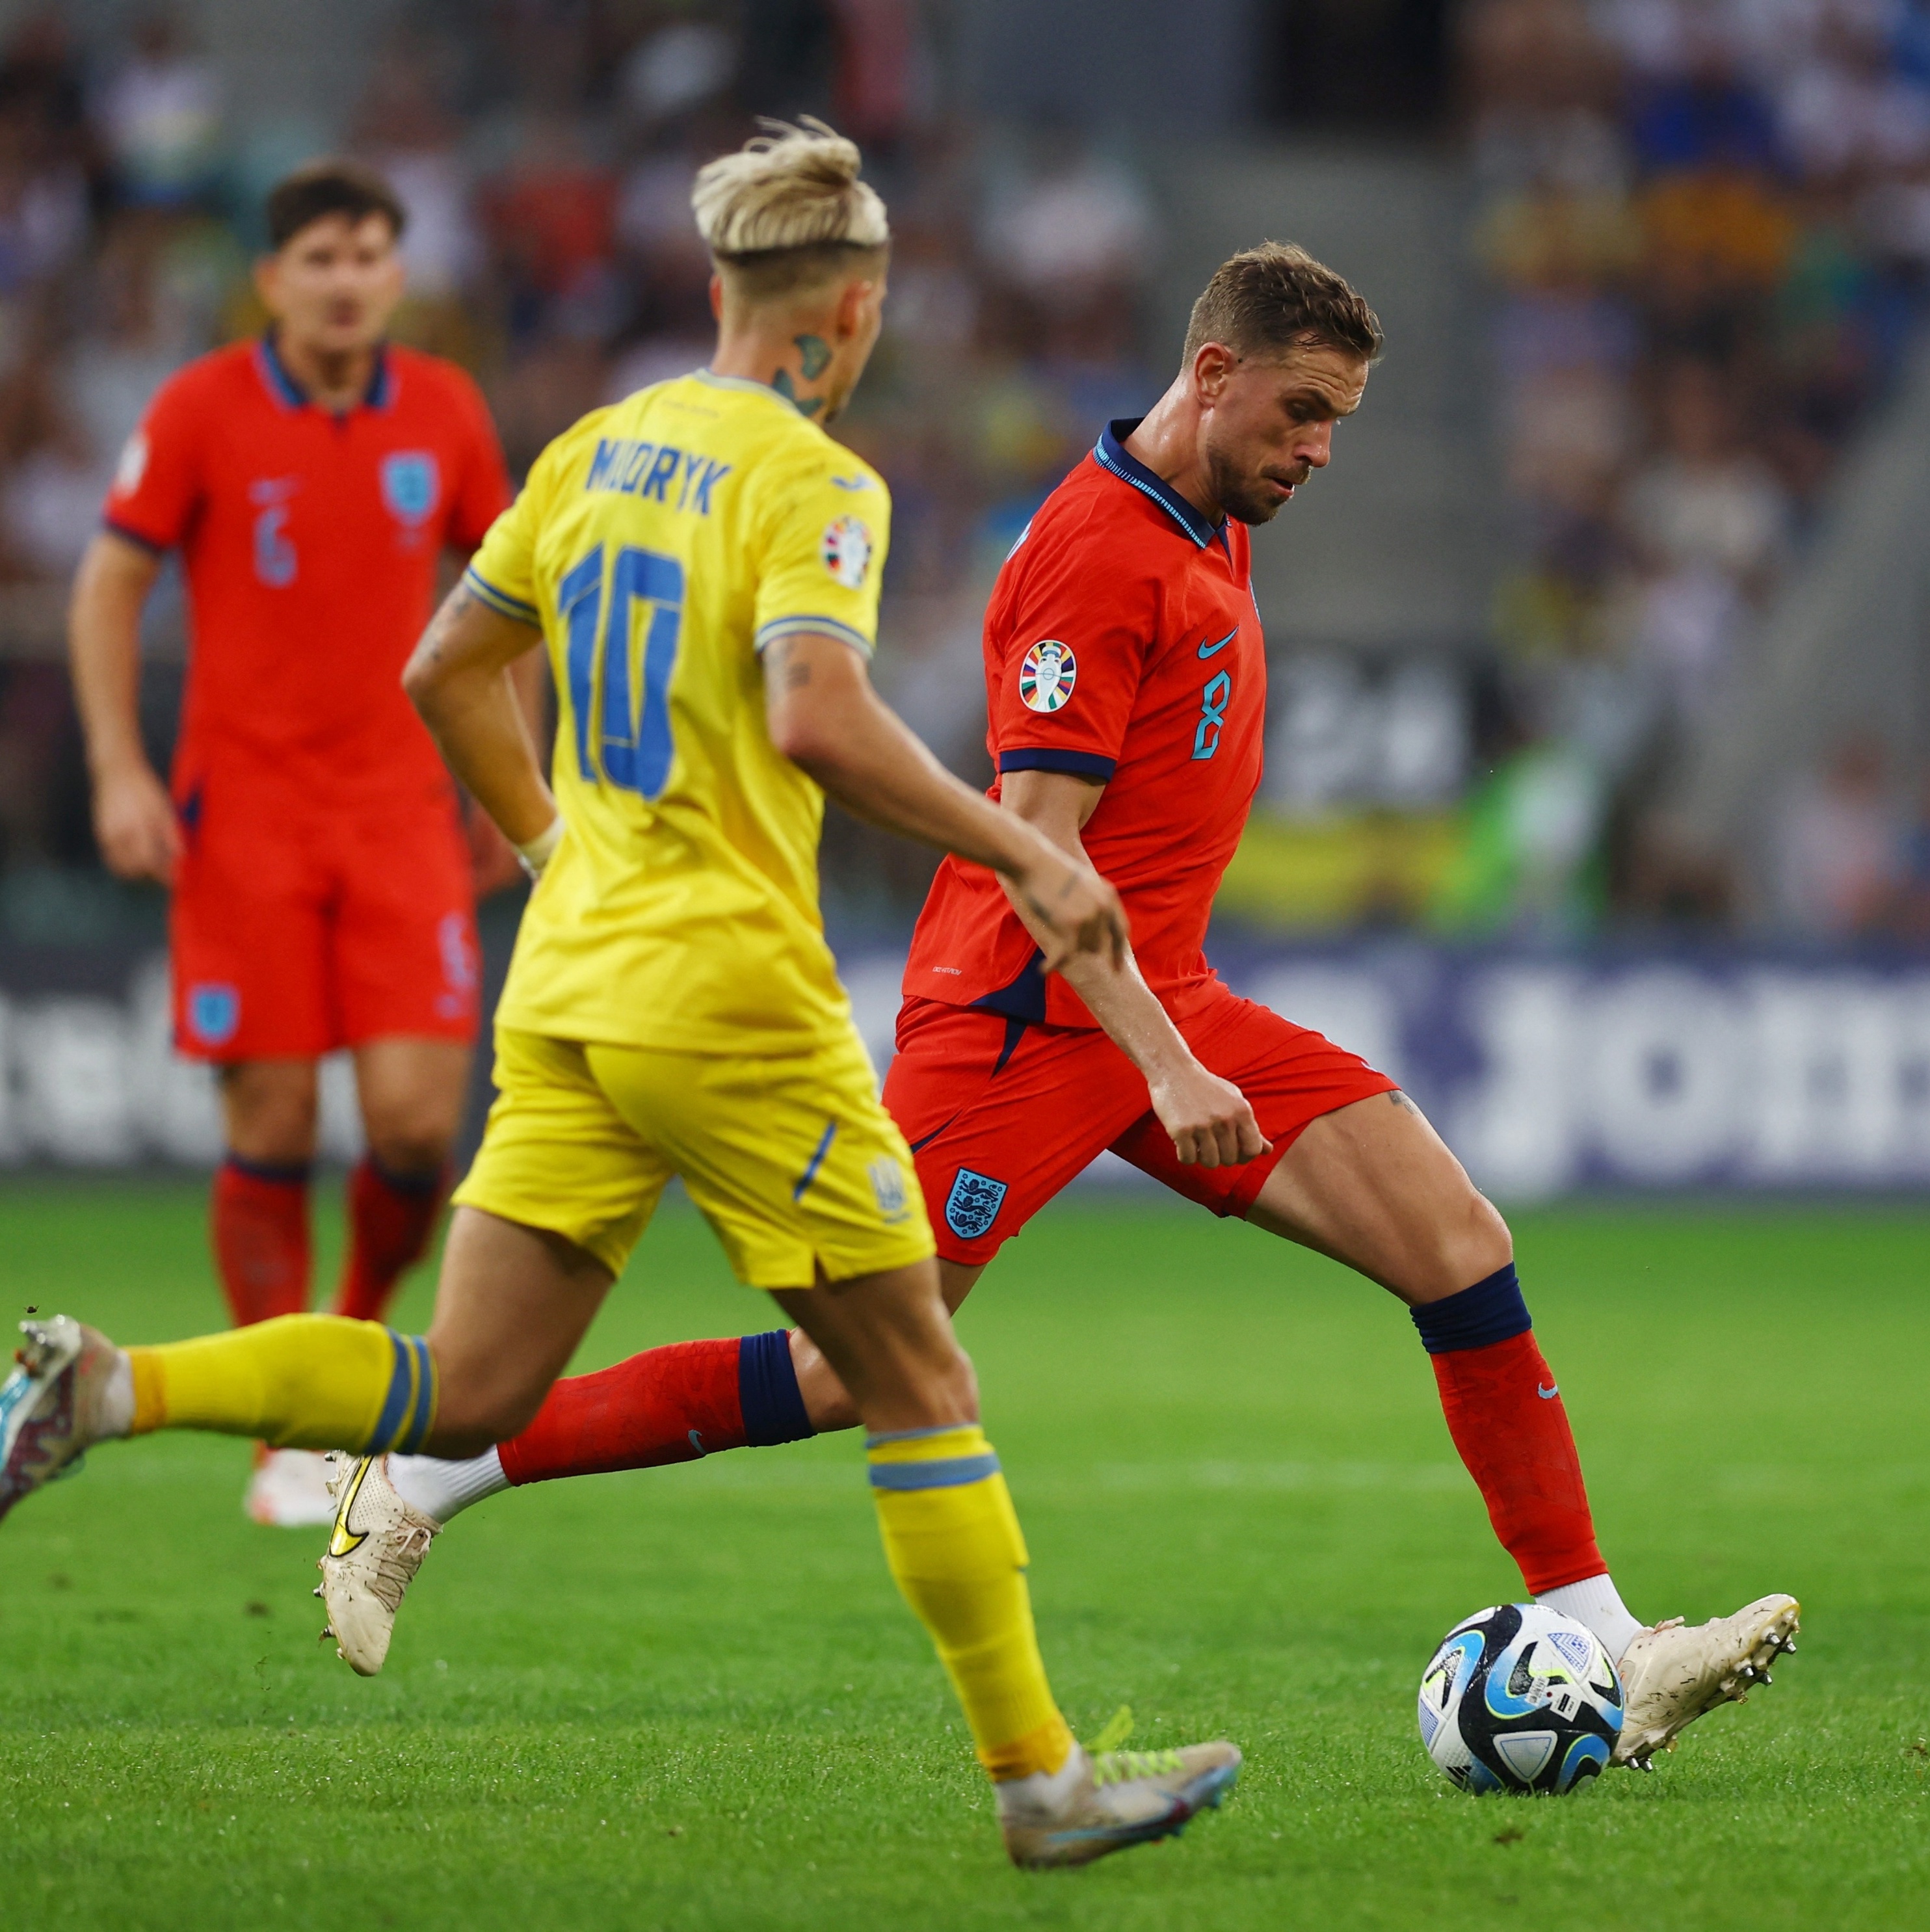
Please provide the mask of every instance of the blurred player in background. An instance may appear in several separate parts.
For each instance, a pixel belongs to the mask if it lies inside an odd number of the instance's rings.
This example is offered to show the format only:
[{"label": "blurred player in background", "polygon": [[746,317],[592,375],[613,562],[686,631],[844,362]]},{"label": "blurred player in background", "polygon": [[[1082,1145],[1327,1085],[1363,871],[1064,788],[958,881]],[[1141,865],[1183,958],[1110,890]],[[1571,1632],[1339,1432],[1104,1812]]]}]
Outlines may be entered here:
[{"label": "blurred player in background", "polygon": [[[923,838],[1007,878],[1037,935],[1042,973],[1086,952],[1120,970],[1127,934],[1118,896],[1085,859],[953,778],[875,697],[868,676],[891,506],[881,479],[822,430],[855,386],[878,335],[890,242],[884,211],[849,143],[821,128],[763,136],[702,170],[694,200],[716,262],[719,337],[713,365],[588,416],[544,452],[515,507],[497,521],[410,663],[407,684],[455,769],[541,878],[524,920],[497,1022],[497,1103],[458,1203],[427,1340],[325,1316],[295,1316],[225,1336],[125,1352],[67,1317],[28,1324],[20,1371],[0,1394],[0,1513],[104,1437],[188,1426],[359,1449],[345,1465],[332,1550],[370,1550],[377,1588],[406,1512],[370,1457],[395,1448],[471,1455],[528,1424],[677,1174],[711,1223],[740,1280],[766,1291],[815,1340],[866,1424],[869,1475],[890,1570],[932,1640],[964,1708],[1010,1856],[1022,1866],[1071,1865],[1176,1832],[1233,1783],[1241,1759],[1230,1744],[1088,1755],[1053,1699],[1035,1636],[1019,1524],[947,1312],[910,1149],[884,1108],[821,927],[816,865],[826,792],[888,829]],[[561,706],[551,793],[506,675],[540,641],[550,652]]]},{"label": "blurred player in background", "polygon": [[[368,1150],[348,1180],[349,1240],[336,1306],[344,1315],[379,1318],[403,1272],[423,1255],[440,1208],[479,1010],[472,860],[451,779],[401,689],[401,670],[434,604],[446,552],[470,552],[509,499],[504,462],[480,394],[456,367],[383,341],[403,290],[402,206],[382,178],[356,164],[325,160],[284,180],[266,204],[272,249],[256,272],[269,332],[197,359],[163,385],[126,449],[74,592],[70,646],[102,855],[116,875],[170,885],[175,1040],[179,1049],[218,1068],[227,1151],[212,1190],[212,1246],[234,1321],[243,1324],[305,1309],[310,1294],[309,1177],[317,1137],[318,1059],[350,1048]],[[181,552],[191,622],[191,660],[171,787],[149,764],[138,721],[141,611],[167,553]],[[262,1448],[246,1498],[250,1514],[270,1524],[326,1521],[332,1514],[319,1456]]]},{"label": "blurred player in background", "polygon": [[[1381,340],[1376,318],[1343,280],[1295,248],[1268,244],[1223,263],[1196,305],[1179,374],[1145,419],[1115,422],[1040,509],[1006,562],[987,613],[983,645],[995,796],[1117,884],[1132,919],[1134,957],[1121,974],[1079,959],[1047,981],[1034,920],[990,873],[950,859],[941,868],[914,935],[886,1102],[912,1147],[934,1220],[947,1302],[956,1309],[1003,1244],[1107,1148],[1190,1200],[1334,1256],[1406,1301],[1434,1370],[1448,1429],[1530,1594],[1592,1630],[1624,1672],[1629,1712],[1616,1761],[1643,1766],[1695,1718],[1748,1690],[1795,1636],[1798,1605],[1778,1594],[1697,1628],[1643,1624],[1624,1606],[1601,1552],[1559,1387],[1534,1340],[1505,1224],[1396,1082],[1320,1036],[1230,992],[1202,952],[1213,898],[1259,786],[1264,733],[1266,659],[1250,583],[1249,526],[1268,523],[1331,454],[1334,425],[1359,405]],[[823,1360],[802,1334],[675,1344],[557,1387],[530,1431],[459,1468],[393,1456],[371,1478],[401,1499],[389,1544],[325,1558],[332,1616],[356,1668],[379,1668],[400,1594],[443,1522],[479,1497],[515,1483],[656,1463],[851,1423]]]}]

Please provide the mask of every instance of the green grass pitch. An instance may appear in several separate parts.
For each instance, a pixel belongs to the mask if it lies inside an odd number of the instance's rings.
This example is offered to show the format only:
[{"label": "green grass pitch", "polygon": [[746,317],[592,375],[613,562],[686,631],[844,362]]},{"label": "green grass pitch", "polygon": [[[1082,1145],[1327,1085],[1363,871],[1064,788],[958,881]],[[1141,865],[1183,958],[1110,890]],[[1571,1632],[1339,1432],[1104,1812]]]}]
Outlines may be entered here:
[{"label": "green grass pitch", "polygon": [[[882,1564],[854,1438],[513,1494],[463,1519],[438,1547],[409,1603],[386,1675],[361,1682],[316,1641],[315,1533],[260,1531],[239,1514],[244,1446],[188,1436],[113,1448],[0,1528],[0,1923],[11,1928],[615,1928],[933,1932],[1004,1926],[1136,1928],[1871,1928],[1930,1924],[1929,1215],[1901,1212],[1559,1212],[1522,1218],[1523,1279],[1581,1437],[1604,1545],[1637,1614],[1710,1616],[1774,1588],[1804,1598],[1803,1642],[1771,1690],[1695,1727],[1651,1778],[1616,1772],[1571,1800],[1467,1799],[1439,1779],[1415,1739],[1412,1693],[1430,1648],[1459,1616],[1519,1591],[1440,1424],[1426,1360],[1398,1306],[1330,1264],[1181,1210],[1081,1204],[1049,1215],[994,1268],[962,1323],[1031,1542],[1037,1608],[1060,1697],[1088,1734],[1129,1702],[1143,1744],[1226,1733],[1248,1754],[1238,1793],[1183,1838],[1073,1874],[1024,1876],[1006,1868],[956,1710]],[[167,1338],[216,1320],[194,1190],[16,1183],[0,1191],[0,1280],[5,1304],[71,1307],[128,1340]],[[592,1337],[593,1363],[659,1340],[773,1324],[728,1278],[700,1221],[667,1210]]]}]

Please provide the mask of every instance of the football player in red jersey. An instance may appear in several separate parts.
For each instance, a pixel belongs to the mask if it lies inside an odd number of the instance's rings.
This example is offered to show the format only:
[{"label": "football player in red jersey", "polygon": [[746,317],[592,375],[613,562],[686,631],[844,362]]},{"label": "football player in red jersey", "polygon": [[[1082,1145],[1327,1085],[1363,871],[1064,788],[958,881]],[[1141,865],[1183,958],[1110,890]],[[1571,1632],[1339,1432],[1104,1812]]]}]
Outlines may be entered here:
[{"label": "football player in red jersey", "polygon": [[[1214,892],[1242,832],[1261,776],[1266,664],[1249,570],[1249,527],[1268,523],[1330,458],[1334,425],[1358,407],[1382,341],[1376,319],[1346,283],[1297,249],[1270,244],[1223,264],[1195,307],[1179,375],[1145,418],[1115,423],[1037,514],[1001,570],[983,631],[990,740],[1001,802],[1092,862],[1118,890],[1131,918],[1133,957],[1118,974],[1081,960],[1048,980],[1031,920],[989,872],[947,859],[917,924],[885,1100],[915,1153],[951,1306],[961,1302],[1003,1242],[1108,1148],[1187,1198],[1342,1260],[1406,1303],[1433,1366],[1450,1432],[1531,1594],[1592,1629],[1623,1671],[1629,1703],[1616,1761],[1643,1765],[1693,1719],[1744,1690],[1794,1637],[1798,1605],[1778,1594],[1696,1628],[1642,1624],[1625,1608],[1601,1554],[1559,1388],[1534,1340],[1504,1221],[1395,1082],[1323,1037],[1230,992],[1202,952]],[[823,1361],[800,1336],[779,1334],[656,1350],[555,1388],[530,1430],[468,1464],[390,1456],[385,1477],[410,1508],[392,1546],[347,1558],[384,1586],[389,1614],[433,1534],[455,1510],[499,1487],[566,1474],[669,1461],[851,1425],[855,1414]],[[350,1662],[377,1667],[389,1627],[379,1618],[377,1646]]]},{"label": "football player in red jersey", "polygon": [[[101,852],[116,874],[170,884],[175,1032],[179,1048],[218,1067],[227,1151],[212,1190],[212,1242],[234,1320],[242,1324],[304,1309],[309,1295],[308,1174],[315,1144],[319,1057],[351,1048],[368,1150],[349,1180],[350,1244],[338,1304],[344,1313],[375,1318],[433,1232],[464,1094],[480,992],[470,853],[451,781],[401,688],[401,671],[433,608],[445,552],[472,550],[511,496],[503,457],[479,392],[455,366],[383,341],[403,290],[401,205],[382,178],[353,163],[312,164],[277,186],[267,202],[272,250],[257,266],[257,286],[274,322],[266,336],[203,356],[164,383],[127,447],[73,593],[70,645]],[[140,612],[167,552],[182,554],[193,645],[171,786],[149,764],[137,719]],[[249,1489],[249,1510],[262,1521],[327,1521],[331,1513],[318,1456],[266,1451]]]}]

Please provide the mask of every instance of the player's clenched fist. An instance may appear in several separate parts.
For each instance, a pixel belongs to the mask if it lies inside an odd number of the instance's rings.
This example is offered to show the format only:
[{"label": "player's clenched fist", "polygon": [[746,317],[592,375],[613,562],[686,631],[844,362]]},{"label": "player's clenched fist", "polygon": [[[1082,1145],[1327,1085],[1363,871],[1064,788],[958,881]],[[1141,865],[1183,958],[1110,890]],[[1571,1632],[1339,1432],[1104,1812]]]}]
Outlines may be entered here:
[{"label": "player's clenched fist", "polygon": [[154,770],[143,764],[121,767],[98,776],[94,796],[94,824],[96,838],[106,865],[116,876],[126,879],[149,879],[171,884],[182,849],[181,836],[173,803]]},{"label": "player's clenched fist", "polygon": [[1041,970],[1048,973],[1058,970],[1078,954],[1101,955],[1115,970],[1124,963],[1130,939],[1124,909],[1115,889],[1085,860],[1051,848],[1020,873],[1017,886],[1027,908],[1046,930]]},{"label": "player's clenched fist", "polygon": [[1210,1168],[1241,1165],[1271,1151],[1271,1144],[1261,1131],[1251,1106],[1236,1084],[1214,1074],[1190,1056],[1185,1062],[1148,1078],[1148,1093],[1155,1114],[1173,1142],[1177,1157],[1183,1163]]}]

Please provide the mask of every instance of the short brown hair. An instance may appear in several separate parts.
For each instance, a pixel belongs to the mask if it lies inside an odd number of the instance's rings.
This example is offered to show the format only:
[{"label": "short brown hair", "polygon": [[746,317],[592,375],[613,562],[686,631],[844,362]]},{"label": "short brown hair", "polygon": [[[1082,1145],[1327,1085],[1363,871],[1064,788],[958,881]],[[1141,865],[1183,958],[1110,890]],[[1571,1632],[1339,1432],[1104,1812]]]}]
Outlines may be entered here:
[{"label": "short brown hair", "polygon": [[1244,357],[1283,353],[1295,348],[1328,347],[1372,362],[1385,346],[1379,322],[1371,308],[1342,277],[1294,244],[1269,242],[1235,255],[1219,266],[1193,308],[1183,354],[1187,363],[1208,342],[1217,342]]},{"label": "short brown hair", "polygon": [[344,215],[356,225],[371,216],[382,216],[398,238],[406,228],[407,214],[402,202],[387,180],[374,169],[351,160],[331,158],[307,164],[281,181],[268,194],[266,210],[271,247],[278,251],[312,223],[332,215]]}]

